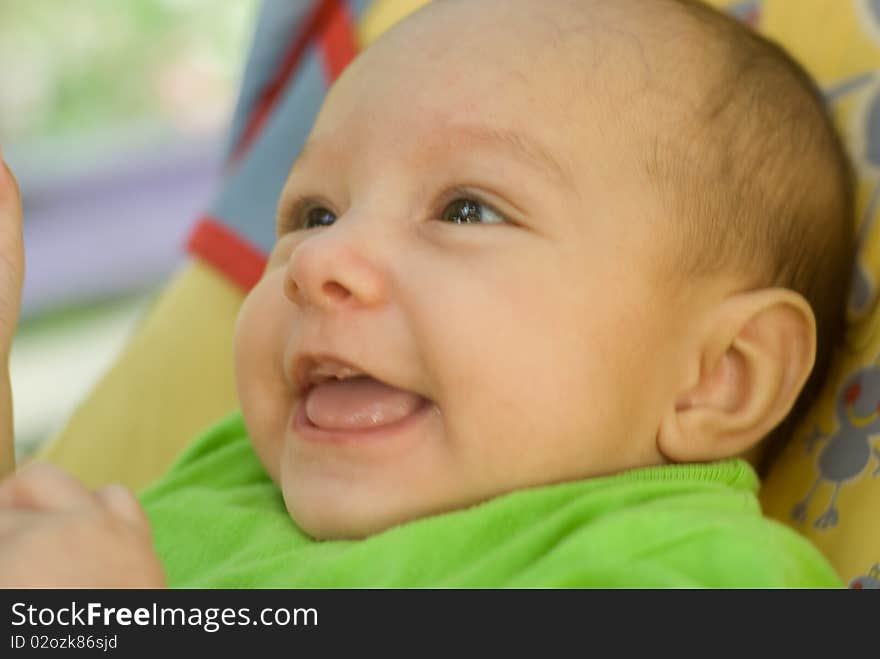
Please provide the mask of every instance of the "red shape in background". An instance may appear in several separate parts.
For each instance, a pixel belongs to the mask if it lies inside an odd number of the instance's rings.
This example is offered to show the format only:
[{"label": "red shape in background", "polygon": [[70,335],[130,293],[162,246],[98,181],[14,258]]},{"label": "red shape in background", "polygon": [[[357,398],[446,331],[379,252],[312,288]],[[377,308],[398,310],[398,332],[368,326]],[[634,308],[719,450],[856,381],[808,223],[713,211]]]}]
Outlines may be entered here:
[{"label": "red shape in background", "polygon": [[187,251],[198,256],[203,260],[216,268],[247,292],[259,281],[265,268],[267,259],[261,250],[244,239],[220,222],[210,217],[204,217],[198,221],[187,242]]},{"label": "red shape in background", "polygon": [[[285,54],[275,75],[263,91],[255,105],[230,159],[234,161],[242,157],[254,142],[274,109],[286,86],[297,70],[302,56],[311,42],[317,38],[321,51],[328,88],[358,53],[352,16],[344,0],[320,0]],[[259,281],[267,260],[264,252],[215,218],[207,216],[200,219],[189,236],[186,247],[187,252],[212,265],[247,292]]]}]

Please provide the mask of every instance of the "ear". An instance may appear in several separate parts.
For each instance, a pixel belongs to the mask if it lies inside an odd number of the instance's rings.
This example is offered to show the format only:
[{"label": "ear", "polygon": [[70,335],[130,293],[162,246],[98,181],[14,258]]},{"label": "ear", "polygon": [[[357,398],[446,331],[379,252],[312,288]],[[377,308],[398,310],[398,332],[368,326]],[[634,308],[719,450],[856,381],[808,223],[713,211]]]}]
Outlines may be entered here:
[{"label": "ear", "polygon": [[677,394],[672,407],[663,417],[657,436],[657,448],[666,458],[674,462],[704,462],[741,455],[758,444],[790,411],[813,367],[816,348],[816,321],[810,306],[802,296],[788,289],[774,288],[736,294],[726,299],[711,312],[705,325],[698,330],[691,381]]}]

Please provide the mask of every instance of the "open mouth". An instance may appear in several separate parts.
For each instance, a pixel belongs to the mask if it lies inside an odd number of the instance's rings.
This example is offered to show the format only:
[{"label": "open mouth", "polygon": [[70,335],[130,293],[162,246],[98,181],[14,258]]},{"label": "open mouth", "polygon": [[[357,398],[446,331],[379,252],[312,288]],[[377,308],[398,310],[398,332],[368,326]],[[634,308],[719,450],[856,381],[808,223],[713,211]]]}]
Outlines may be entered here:
[{"label": "open mouth", "polygon": [[434,407],[433,402],[419,394],[380,380],[357,367],[328,355],[316,356],[304,355],[297,362],[294,375],[298,390],[299,402],[292,420],[295,431],[305,439],[324,440],[367,439],[396,433],[423,416]]},{"label": "open mouth", "polygon": [[394,387],[365,374],[340,379],[334,378],[324,380],[309,389],[303,402],[306,417],[315,426],[326,430],[345,431],[360,431],[393,424],[411,415],[427,401],[418,394]]},{"label": "open mouth", "polygon": [[399,435],[408,431],[430,415],[435,406],[429,400],[422,398],[419,405],[403,416],[396,416],[393,421],[387,419],[383,422],[365,424],[356,426],[349,425],[343,428],[323,426],[315,423],[309,418],[306,400],[301,401],[298,406],[293,417],[293,429],[301,439],[316,441],[369,441]]}]

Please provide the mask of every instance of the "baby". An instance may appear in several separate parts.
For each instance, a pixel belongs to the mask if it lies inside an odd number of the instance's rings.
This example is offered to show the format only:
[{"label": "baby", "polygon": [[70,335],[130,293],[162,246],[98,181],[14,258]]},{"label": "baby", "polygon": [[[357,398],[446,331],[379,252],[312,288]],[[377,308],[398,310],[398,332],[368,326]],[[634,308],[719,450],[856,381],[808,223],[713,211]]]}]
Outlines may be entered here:
[{"label": "baby", "polygon": [[[712,9],[690,0],[437,0],[400,23],[352,63],[331,91],[280,197],[276,243],[262,279],[245,301],[236,326],[235,363],[241,414],[226,420],[190,447],[168,476],[140,496],[152,527],[134,497],[120,487],[91,492],[55,469],[36,465],[0,484],[0,582],[11,584],[273,586],[590,585],[825,586],[839,583],[831,568],[803,538],[760,515],[752,467],[771,458],[824,377],[832,347],[840,336],[853,253],[852,189],[849,165],[812,81],[782,50]],[[15,236],[3,248],[7,355],[17,311]],[[17,232],[17,204],[8,172],[0,185],[6,234]]]}]

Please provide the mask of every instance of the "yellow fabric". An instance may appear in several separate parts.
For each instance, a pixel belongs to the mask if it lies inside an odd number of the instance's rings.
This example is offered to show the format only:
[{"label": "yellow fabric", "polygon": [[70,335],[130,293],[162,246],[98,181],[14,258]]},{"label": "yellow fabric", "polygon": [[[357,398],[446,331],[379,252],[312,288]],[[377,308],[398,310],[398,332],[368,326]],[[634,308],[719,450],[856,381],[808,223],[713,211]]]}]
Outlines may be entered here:
[{"label": "yellow fabric", "polygon": [[[828,508],[835,483],[820,479],[803,509],[804,521],[797,521],[791,514],[821,476],[817,461],[823,449],[840,440],[840,422],[834,408],[854,374],[880,378],[880,317],[874,289],[880,277],[880,203],[867,218],[872,194],[880,188],[880,164],[866,162],[866,118],[870,105],[880,94],[880,18],[872,17],[866,0],[764,0],[752,2],[711,0],[717,6],[754,10],[758,29],[786,46],[827,91],[846,81],[855,81],[852,88],[834,97],[833,110],[840,129],[849,144],[859,171],[858,216],[866,234],[860,260],[872,293],[861,311],[851,313],[851,328],[822,397],[765,483],[761,499],[767,512],[804,533],[822,549],[845,580],[880,586],[880,477],[880,456],[869,451],[863,471],[839,487],[836,524],[816,525]],[[230,363],[232,325],[242,294],[212,271],[193,263],[171,285],[111,371],[43,456],[67,467],[93,485],[116,479],[137,487],[159,474],[192,434],[236,405]],[[361,46],[368,45],[389,26],[428,0],[376,0],[366,13],[357,32]],[[866,431],[862,439],[867,447],[880,447],[880,439]],[[811,435],[819,438],[811,453],[806,448]]]},{"label": "yellow fabric", "polygon": [[376,0],[365,10],[357,29],[358,44],[363,48],[370,44],[389,28],[409,14],[430,2],[430,0]]},{"label": "yellow fabric", "polygon": [[169,283],[139,326],[114,364],[60,432],[34,459],[58,463],[94,488],[114,481],[138,489],[164,471],[189,440],[210,424],[238,407],[232,374],[232,334],[234,321],[243,298],[242,292],[218,272],[196,261],[191,263]]}]

